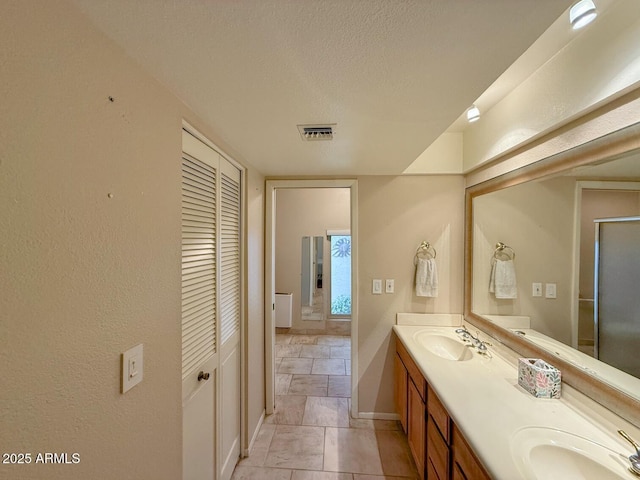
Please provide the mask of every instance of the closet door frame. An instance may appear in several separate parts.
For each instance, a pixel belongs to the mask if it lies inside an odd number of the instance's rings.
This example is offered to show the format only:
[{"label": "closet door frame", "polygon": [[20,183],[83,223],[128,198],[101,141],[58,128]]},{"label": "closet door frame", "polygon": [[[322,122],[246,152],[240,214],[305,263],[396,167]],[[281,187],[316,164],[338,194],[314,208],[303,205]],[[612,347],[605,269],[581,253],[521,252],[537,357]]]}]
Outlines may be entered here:
[{"label": "closet door frame", "polygon": [[[247,390],[248,392],[247,377],[247,348],[246,344],[247,338],[247,314],[246,273],[247,231],[246,168],[236,161],[187,121],[182,119],[182,130],[186,131],[193,136],[214,150],[225,160],[238,170],[240,174],[240,299],[240,324],[239,328],[240,342],[240,447],[240,456],[246,456],[249,448]],[[216,325],[218,334],[221,326]],[[216,457],[217,465],[220,459]]]}]

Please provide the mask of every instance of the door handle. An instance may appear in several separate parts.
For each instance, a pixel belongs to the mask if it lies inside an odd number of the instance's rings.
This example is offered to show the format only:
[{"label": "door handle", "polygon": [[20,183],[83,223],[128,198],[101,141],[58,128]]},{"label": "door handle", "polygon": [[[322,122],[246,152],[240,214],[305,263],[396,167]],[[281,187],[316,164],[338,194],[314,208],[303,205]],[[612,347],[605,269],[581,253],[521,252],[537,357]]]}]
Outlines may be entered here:
[{"label": "door handle", "polygon": [[205,373],[204,371],[200,371],[197,378],[198,382],[199,382],[203,380],[207,381],[209,379],[210,375],[210,373]]}]

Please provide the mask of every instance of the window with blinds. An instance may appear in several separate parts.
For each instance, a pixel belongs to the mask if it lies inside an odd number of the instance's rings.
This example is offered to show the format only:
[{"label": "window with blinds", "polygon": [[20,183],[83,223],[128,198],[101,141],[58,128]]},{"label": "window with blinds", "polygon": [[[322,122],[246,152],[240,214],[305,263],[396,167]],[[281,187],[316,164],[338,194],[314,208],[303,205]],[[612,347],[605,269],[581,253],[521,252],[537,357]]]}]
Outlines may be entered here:
[{"label": "window with blinds", "polygon": [[221,322],[220,340],[222,344],[234,335],[240,328],[240,182],[223,172],[221,176],[220,225],[220,252],[221,256],[220,267],[220,312]]},{"label": "window with blinds", "polygon": [[216,169],[202,161],[183,154],[182,163],[182,374],[184,378],[195,368],[216,352]]}]

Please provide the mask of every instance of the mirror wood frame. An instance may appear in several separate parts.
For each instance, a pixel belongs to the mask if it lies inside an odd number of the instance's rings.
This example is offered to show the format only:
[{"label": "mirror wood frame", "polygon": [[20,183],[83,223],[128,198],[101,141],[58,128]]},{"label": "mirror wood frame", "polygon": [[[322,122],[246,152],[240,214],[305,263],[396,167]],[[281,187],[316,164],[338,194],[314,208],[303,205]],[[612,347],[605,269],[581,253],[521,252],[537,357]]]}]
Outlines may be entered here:
[{"label": "mirror wood frame", "polygon": [[614,158],[624,154],[640,151],[640,122],[564,152],[547,158],[505,174],[467,188],[465,192],[465,244],[464,316],[467,321],[509,348],[523,356],[541,358],[559,367],[562,373],[562,381],[571,386],[633,424],[640,427],[640,398],[635,398],[613,387],[604,381],[587,373],[578,367],[557,357],[540,347],[472,312],[473,246],[473,199],[478,196],[562,172],[577,167]]}]

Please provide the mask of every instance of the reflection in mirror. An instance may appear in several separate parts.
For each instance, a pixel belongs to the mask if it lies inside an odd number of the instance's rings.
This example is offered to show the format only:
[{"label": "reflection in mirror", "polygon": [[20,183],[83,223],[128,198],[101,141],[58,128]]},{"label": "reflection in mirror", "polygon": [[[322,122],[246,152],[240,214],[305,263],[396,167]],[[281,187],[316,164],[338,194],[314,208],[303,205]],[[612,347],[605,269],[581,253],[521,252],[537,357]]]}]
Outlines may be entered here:
[{"label": "reflection in mirror", "polygon": [[[640,281],[640,216],[596,219],[595,223],[596,227],[596,253],[594,291],[594,347],[592,352],[596,358],[640,379],[640,356],[636,353],[640,340],[640,297],[637,292]],[[637,206],[640,198],[636,195]]]},{"label": "reflection in mirror", "polygon": [[322,236],[303,236],[302,241],[301,284],[301,316],[302,320],[311,320],[316,321],[325,319],[324,310],[323,279],[323,253],[324,245]]},{"label": "reflection in mirror", "polygon": [[[640,336],[640,235],[636,234],[637,225],[616,235],[607,235],[607,248],[600,248],[601,254],[608,253],[604,261],[610,267],[605,275],[597,276],[596,220],[640,215],[640,152],[615,158],[475,196],[472,200],[472,270],[471,311],[498,326],[509,330],[630,396],[640,399],[640,357],[637,353]],[[512,260],[513,276],[501,265],[496,269],[496,246],[501,241],[516,252]],[[514,288],[514,295],[497,295],[496,288],[502,291]],[[608,301],[611,292],[615,293],[615,300]],[[606,239],[600,236],[600,247]]]}]

